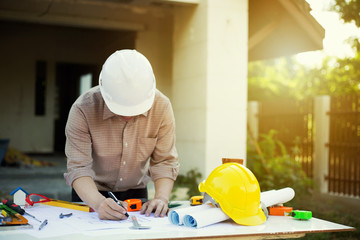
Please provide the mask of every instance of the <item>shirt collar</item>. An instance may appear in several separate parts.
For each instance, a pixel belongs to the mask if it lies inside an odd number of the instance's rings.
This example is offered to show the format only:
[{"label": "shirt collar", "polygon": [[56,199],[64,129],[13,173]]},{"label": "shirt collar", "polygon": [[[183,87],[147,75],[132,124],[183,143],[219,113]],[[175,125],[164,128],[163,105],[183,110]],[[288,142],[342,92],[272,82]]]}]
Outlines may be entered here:
[{"label": "shirt collar", "polygon": [[103,120],[105,120],[112,117],[116,116],[117,115],[112,112],[110,110],[107,106],[105,102],[104,101],[103,116]]}]

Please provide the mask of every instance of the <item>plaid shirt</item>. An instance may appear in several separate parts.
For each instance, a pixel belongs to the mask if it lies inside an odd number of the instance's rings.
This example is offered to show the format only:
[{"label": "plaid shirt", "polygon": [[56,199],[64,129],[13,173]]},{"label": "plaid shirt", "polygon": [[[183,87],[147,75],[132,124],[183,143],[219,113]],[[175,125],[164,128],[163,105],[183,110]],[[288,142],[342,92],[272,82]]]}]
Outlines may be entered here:
[{"label": "plaid shirt", "polygon": [[126,121],[109,110],[102,97],[99,86],[96,86],[78,98],[70,110],[65,131],[67,137],[65,151],[67,158],[67,171],[64,175],[67,184],[71,186],[74,180],[80,177],[87,176],[93,178],[99,190],[104,191],[125,191],[130,189],[145,188],[150,178],[154,181],[160,178],[169,178],[175,180],[178,174],[179,166],[177,152],[175,146],[175,121],[171,104],[168,98],[157,90],[153,106],[148,112],[134,117],[130,120]]}]

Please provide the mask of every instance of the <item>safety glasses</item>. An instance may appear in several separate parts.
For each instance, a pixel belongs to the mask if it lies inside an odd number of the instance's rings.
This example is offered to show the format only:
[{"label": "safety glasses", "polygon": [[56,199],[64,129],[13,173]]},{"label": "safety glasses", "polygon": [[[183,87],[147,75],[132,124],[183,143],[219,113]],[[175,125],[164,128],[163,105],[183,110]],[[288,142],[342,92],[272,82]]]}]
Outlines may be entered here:
[{"label": "safety glasses", "polygon": [[25,199],[27,203],[31,206],[32,206],[37,203],[42,203],[51,201],[51,199],[49,199],[49,198],[39,194],[31,193],[33,194],[29,194],[26,198],[27,199]]}]

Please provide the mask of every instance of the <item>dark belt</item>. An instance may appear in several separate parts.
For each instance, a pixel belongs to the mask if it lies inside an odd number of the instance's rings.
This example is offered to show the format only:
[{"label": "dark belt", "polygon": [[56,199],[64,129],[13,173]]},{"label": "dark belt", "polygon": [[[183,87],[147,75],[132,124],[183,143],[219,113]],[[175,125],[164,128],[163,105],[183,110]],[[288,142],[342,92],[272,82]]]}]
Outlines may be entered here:
[{"label": "dark belt", "polygon": [[[148,195],[147,188],[143,188],[139,189],[130,189],[126,191],[120,192],[113,192],[117,199],[123,201],[127,199],[139,199],[143,202],[147,202],[148,198]],[[73,188],[72,191],[72,202],[82,202],[82,201]],[[101,194],[107,198],[109,197],[108,192],[106,191],[99,191]]]}]

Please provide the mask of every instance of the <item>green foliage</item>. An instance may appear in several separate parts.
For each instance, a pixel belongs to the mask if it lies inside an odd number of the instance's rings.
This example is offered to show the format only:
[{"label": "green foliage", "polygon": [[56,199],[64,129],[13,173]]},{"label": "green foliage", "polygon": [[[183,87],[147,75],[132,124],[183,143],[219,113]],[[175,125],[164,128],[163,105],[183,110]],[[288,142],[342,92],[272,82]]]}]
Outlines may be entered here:
[{"label": "green foliage", "polygon": [[187,193],[189,199],[192,196],[200,195],[200,193],[198,189],[198,186],[200,182],[202,179],[202,174],[196,169],[192,169],[189,171],[184,175],[183,174],[179,174],[174,184],[174,190],[175,192],[177,188],[181,187],[185,187],[189,189]]},{"label": "green foliage", "polygon": [[[289,187],[293,188],[296,194],[306,194],[310,192],[312,185],[312,181],[306,175],[302,169],[300,163],[296,162],[294,158],[290,157],[283,143],[276,139],[276,130],[272,130],[267,134],[261,135],[259,145],[266,163],[266,167],[263,163],[259,154],[252,143],[248,142],[247,157],[247,166],[255,175],[260,185],[261,191],[284,188]],[[270,172],[270,174],[267,173],[265,166]]]},{"label": "green foliage", "polygon": [[331,10],[338,12],[343,20],[348,23],[354,21],[357,26],[360,27],[360,14],[359,16],[360,8],[360,0],[335,0],[335,3],[332,5]]},{"label": "green foliage", "polygon": [[313,97],[319,95],[324,95],[337,96],[351,94],[360,94],[360,45],[358,39],[353,39],[352,42],[355,53],[354,57],[339,58],[326,56],[323,60],[321,66],[307,67],[299,63],[293,58],[282,58],[270,61],[262,61],[249,63],[248,74],[248,96],[249,100],[261,101],[281,99],[293,99],[300,100]]},{"label": "green foliage", "polygon": [[249,86],[248,90],[249,100],[257,100],[255,101],[268,100],[283,97],[292,98],[293,96],[291,89],[295,89],[296,81],[293,80],[300,78],[299,74],[302,72],[301,65],[297,64],[294,58],[279,58],[279,59],[251,62],[248,66],[248,86]]}]

